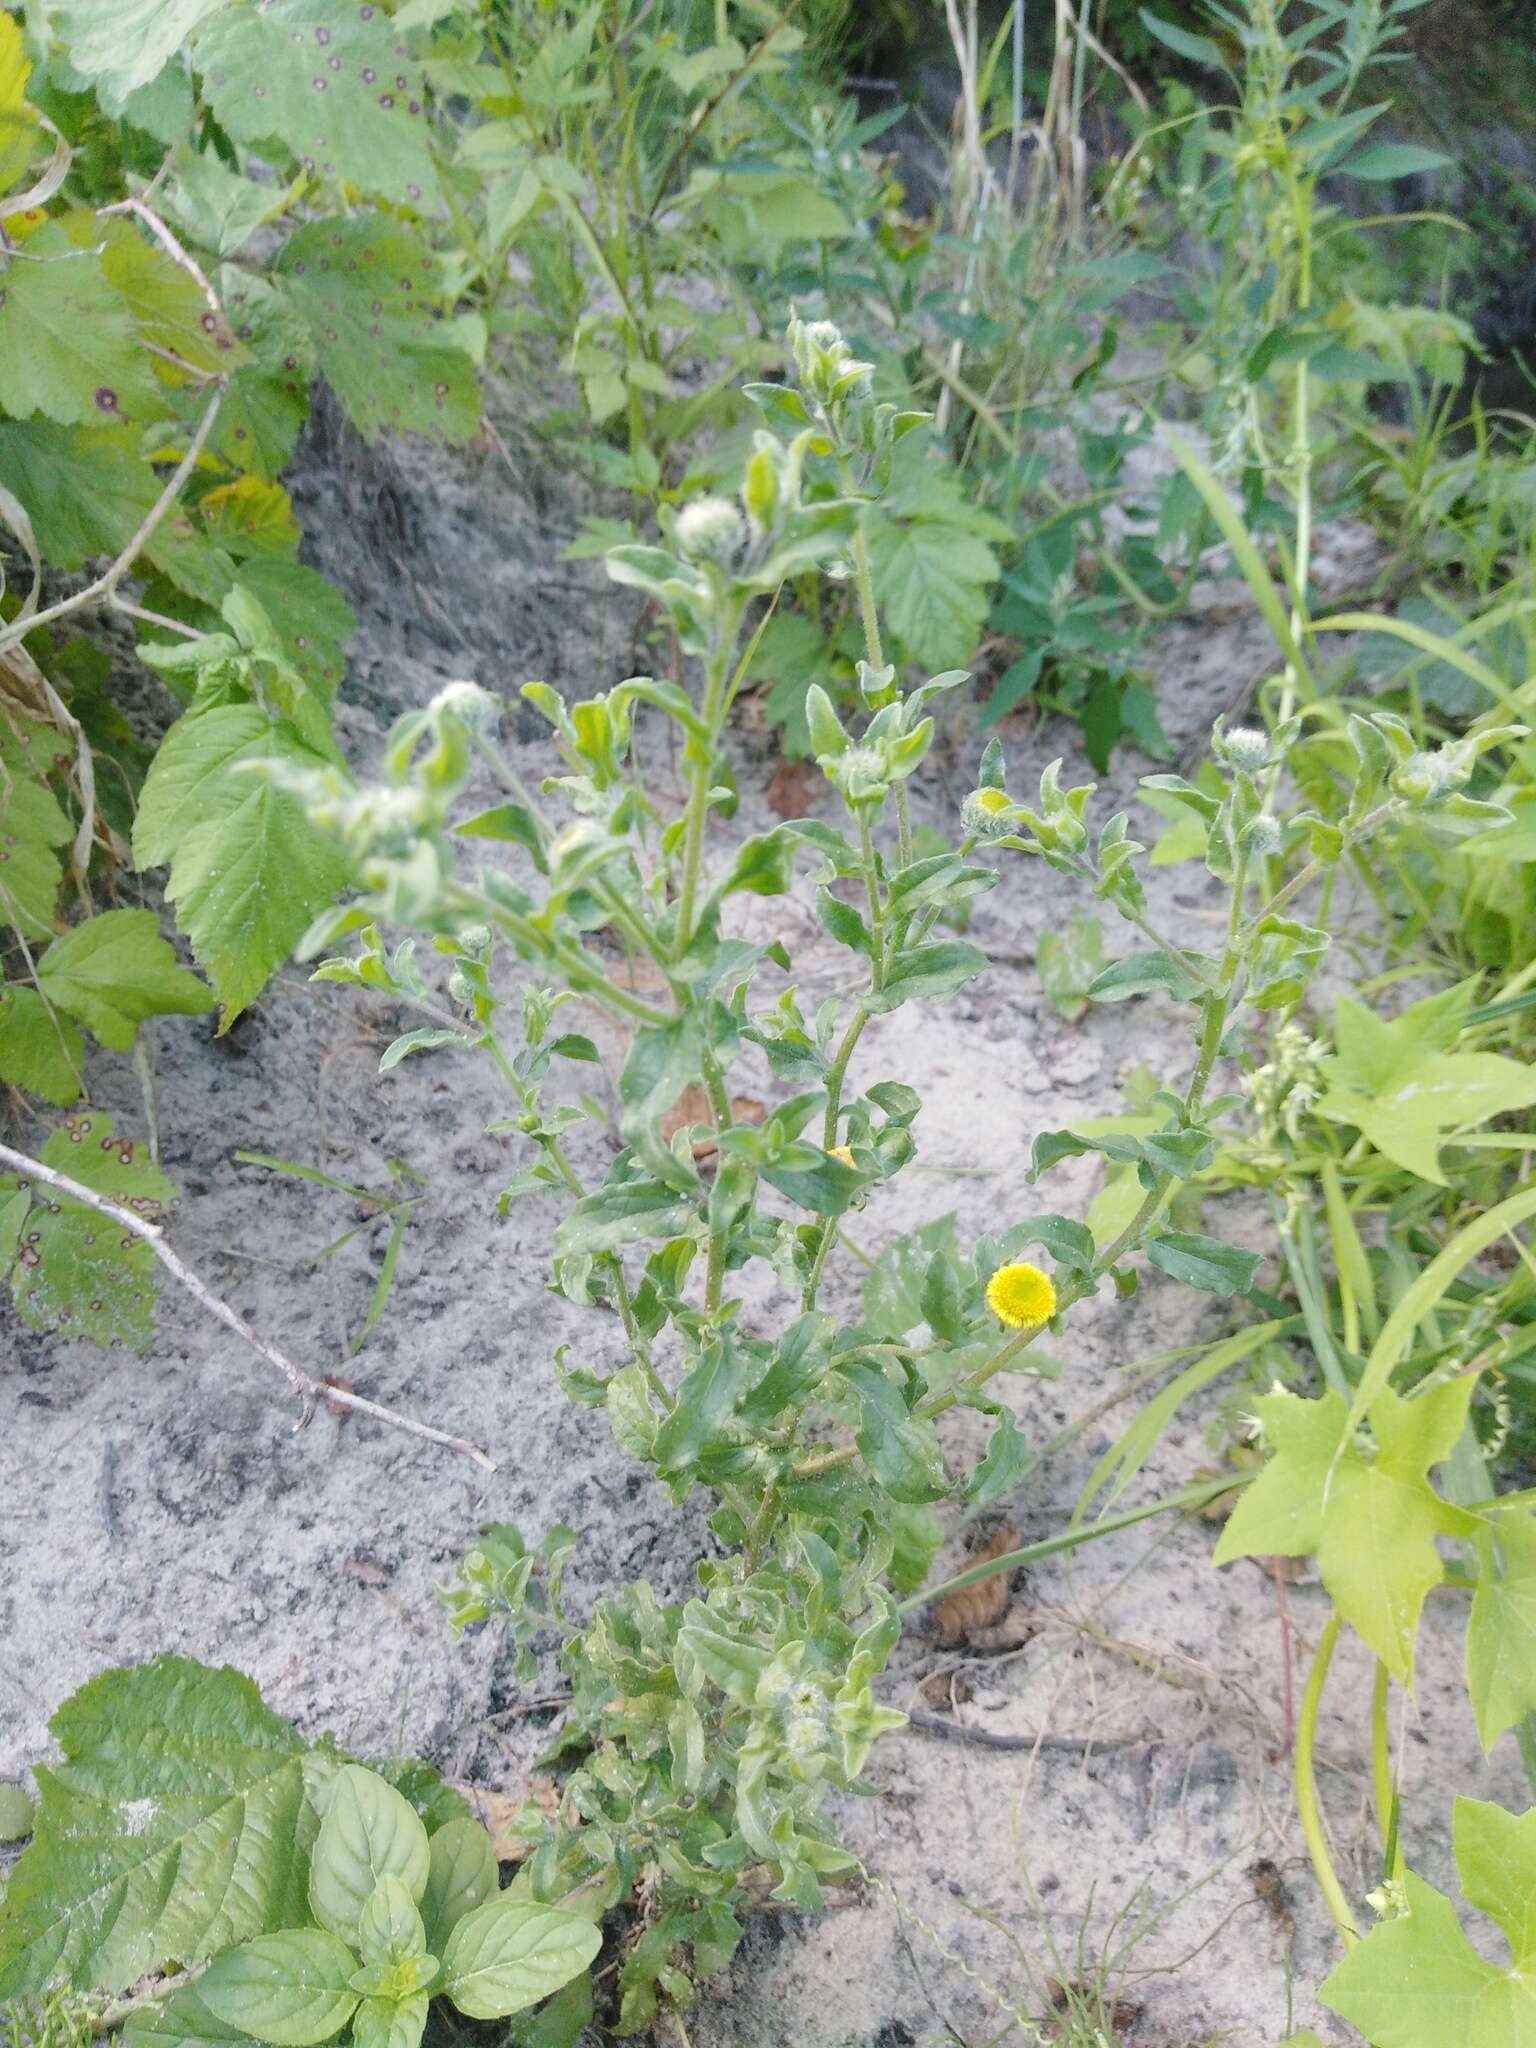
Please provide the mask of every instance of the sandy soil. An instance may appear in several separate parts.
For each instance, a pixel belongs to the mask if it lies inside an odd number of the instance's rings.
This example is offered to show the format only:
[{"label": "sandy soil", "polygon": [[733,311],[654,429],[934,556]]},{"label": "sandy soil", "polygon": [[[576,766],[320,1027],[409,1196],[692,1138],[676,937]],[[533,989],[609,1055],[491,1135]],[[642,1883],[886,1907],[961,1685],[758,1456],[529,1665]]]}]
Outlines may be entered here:
[{"label": "sandy soil", "polygon": [[[488,1643],[453,1640],[432,1593],[484,1519],[581,1530],[579,1588],[640,1574],[677,1596],[707,1539],[701,1510],[675,1513],[612,1444],[605,1418],[566,1403],[550,1369],[556,1343],[598,1367],[621,1359],[618,1327],[544,1292],[551,1213],[524,1203],[499,1220],[493,1198],[516,1162],[510,1141],[483,1132],[500,1105],[474,1062],[417,1060],[378,1076],[393,1017],[291,970],[226,1040],[194,1022],[163,1021],[152,1044],[162,1161],[185,1194],[174,1228],[179,1249],[254,1322],[313,1368],[489,1444],[495,1477],[370,1423],[322,1415],[298,1435],[279,1383],[189,1302],[168,1298],[149,1359],[38,1339],[6,1321],[0,1360],[0,1776],[46,1758],[49,1711],[101,1666],[173,1650],[240,1666],[309,1733],[329,1728],[363,1752],[411,1751],[491,1785],[518,1787],[552,1717],[528,1707]],[[870,1768],[883,1793],[845,1816],[869,1878],[820,1919],[765,1913],[688,2024],[696,2048],[885,2048],[945,2042],[979,2048],[1111,1957],[1126,2043],[1195,2048],[1217,2039],[1266,2048],[1301,2023],[1346,2038],[1308,1994],[1332,1961],[1332,1939],[1304,1866],[1280,1744],[1282,1665],[1276,1591],[1257,1565],[1209,1569],[1210,1528],[1156,1523],[1036,1571],[987,1645],[945,1650],[921,1619],[897,1655],[887,1695],[926,1712],[952,1686],[953,1723],[1043,1743],[1005,1750],[914,1729],[886,1740]],[[369,453],[333,427],[312,435],[295,485],[315,556],[363,617],[341,724],[355,757],[366,760],[391,717],[457,675],[508,693],[530,674],[582,695],[633,668],[634,614],[590,565],[548,567],[585,506],[580,492],[515,439],[456,458],[411,448]],[[1035,939],[1069,909],[1057,880],[1026,867],[982,903],[973,931],[995,968],[935,1020],[913,1007],[867,1033],[862,1072],[908,1078],[922,1090],[921,1163],[863,1219],[871,1246],[953,1208],[964,1237],[1040,1206],[1023,1177],[1033,1130],[1115,1110],[1130,1068],[1180,1074],[1179,1026],[1145,1001],[1092,1011],[1074,1028],[1050,1011],[1032,964]],[[1458,1678],[1460,1610],[1447,1595],[1429,1609],[1419,1701],[1405,1727],[1407,1844],[1427,1876],[1448,1884],[1449,1785],[1525,1804],[1511,1747],[1484,1769]],[[1057,1381],[1010,1384],[1023,1424],[1037,1443],[1114,1396],[1123,1367],[1224,1330],[1222,1306],[1166,1282],[1075,1315]],[[1157,648],[1165,719],[1181,743],[1266,668],[1266,640],[1234,583],[1213,581]],[[318,1250],[360,1220],[347,1199],[236,1162],[237,1149],[277,1154],[377,1188],[400,1159],[432,1184],[409,1229],[389,1313],[349,1364],[384,1242],[375,1228],[317,1265]],[[1345,1655],[1331,1684],[1323,1743],[1325,1796],[1341,1859],[1362,1892],[1375,1882],[1361,1731],[1370,1673]],[[1058,1526],[1129,1407],[1107,1412],[1002,1510],[1026,1541]],[[807,989],[836,988],[844,964],[803,906],[752,906],[792,934]],[[964,731],[951,734],[918,796],[918,814],[948,821],[978,748]],[[1134,1498],[1181,1484],[1206,1454],[1198,1405],[1160,1446]],[[142,1131],[146,1108],[131,1064],[103,1059],[91,1074],[93,1100]],[[745,735],[739,833],[763,828],[770,753]],[[1210,914],[1200,879],[1182,868],[1153,876],[1168,918]],[[1008,734],[1015,786],[1073,739],[1072,731]],[[1344,530],[1323,551],[1324,584],[1357,584],[1369,541]],[[1306,1581],[1286,1589],[1296,1636],[1311,1644],[1325,1608]],[[1069,1209],[1093,1190],[1093,1172],[1065,1171],[1049,1205]],[[1143,764],[1124,760],[1108,780],[1123,799]],[[1234,1215],[1231,1227],[1262,1244],[1262,1217]]]}]

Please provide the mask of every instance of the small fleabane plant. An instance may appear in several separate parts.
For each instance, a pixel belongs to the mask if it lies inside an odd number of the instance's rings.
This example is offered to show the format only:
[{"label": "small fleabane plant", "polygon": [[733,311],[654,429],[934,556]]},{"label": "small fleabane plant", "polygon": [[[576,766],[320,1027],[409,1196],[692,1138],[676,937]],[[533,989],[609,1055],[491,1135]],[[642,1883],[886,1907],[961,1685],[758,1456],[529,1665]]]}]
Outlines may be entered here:
[{"label": "small fleabane plant", "polygon": [[[332,768],[302,785],[311,818],[345,840],[366,892],[314,928],[310,954],[351,930],[360,944],[316,971],[431,1011],[382,1061],[452,1046],[483,1052],[503,1076],[528,1157],[501,1197],[555,1201],[552,1286],[567,1302],[616,1314],[631,1355],[606,1376],[556,1357],[570,1397],[607,1414],[616,1442],[680,1502],[704,1486],[719,1550],[700,1563],[694,1597],[664,1606],[643,1580],[603,1597],[581,1627],[538,1589],[569,1544],[557,1531],[541,1565],[505,1525],[487,1531],[445,1601],[460,1626],[503,1616],[525,1658],[533,1634],[553,1625],[573,1684],[573,1713],[552,1754],[571,1766],[554,1818],[530,1809],[529,1895],[640,1901],[644,1926],[623,1963],[621,2027],[632,2030],[688,1996],[690,1979],[729,1959],[745,1902],[766,1892],[809,1909],[853,1865],[826,1813],[827,1789],[858,1790],[872,1743],[901,1720],[873,1691],[939,1543],[938,1502],[984,1505],[1017,1487],[1029,1468],[1023,1434],[990,1384],[1105,1280],[1133,1289],[1138,1253],[1170,1276],[1220,1294],[1248,1288],[1258,1256],[1166,1224],[1170,1203],[1214,1155],[1215,1083],[1244,1005],[1293,1007],[1328,942],[1287,910],[1352,845],[1409,804],[1458,805],[1457,768],[1427,793],[1392,786],[1416,771],[1391,720],[1357,720],[1357,807],[1342,825],[1277,810],[1277,776],[1296,730],[1216,733],[1216,794],[1172,776],[1150,782],[1191,810],[1231,902],[1223,946],[1204,954],[1151,926],[1125,816],[1090,825],[1088,787],[1063,791],[1053,765],[1031,806],[1008,794],[1001,748],[989,745],[955,845],[918,855],[903,797],[933,738],[932,704],[960,675],[905,686],[883,659],[867,583],[863,522],[910,417],[881,404],[835,328],[792,326],[798,384],[751,391],[779,433],[759,432],[738,499],[706,498],[677,513],[664,545],[617,549],[609,571],[656,600],[696,668],[697,689],[643,677],[570,705],[541,683],[522,692],[549,722],[563,768],[530,793],[499,754],[494,698],[458,683],[395,727],[379,785],[361,790]],[[949,998],[988,965],[981,950],[935,928],[993,885],[1010,851],[1042,859],[1112,905],[1149,943],[1097,977],[1097,1000],[1157,990],[1190,1007],[1194,1047],[1187,1085],[1153,1098],[1162,1121],[1146,1136],[1039,1135],[1030,1174],[1091,1149],[1136,1172],[1141,1198],[1108,1242],[1061,1214],[1022,1218],[959,1255],[925,1251],[909,1314],[840,1322],[821,1299],[847,1211],[878,1213],[884,1187],[914,1159],[920,1097],[901,1077],[854,1077],[866,1027],[908,1002]],[[752,639],[786,577],[810,567],[856,579],[868,629],[860,730],[813,689],[807,710],[817,758],[844,805],[846,826],[796,819],[709,853],[712,831],[736,806],[725,733]],[[786,945],[731,932],[734,898],[789,894],[803,860],[821,926],[848,955],[853,986],[805,1014]],[[561,1078],[600,1057],[593,1038],[560,1027],[577,998],[626,1034],[611,1164],[592,1180],[580,1134],[611,1119],[589,1094],[566,1100]],[[653,791],[637,741],[641,716],[671,721],[682,738],[687,798],[670,816]],[[935,1423],[961,1405],[990,1418],[987,1450],[972,1470],[948,1469]],[[387,951],[380,924],[415,925],[451,963],[448,1016],[429,995],[409,939]],[[781,1092],[759,1119],[739,1113],[732,1075],[747,1056],[764,1060]],[[521,851],[524,872],[462,869],[465,844],[490,838]],[[459,800],[476,765],[498,778],[504,798],[465,817]],[[507,951],[535,977],[511,998]],[[790,979],[775,995],[759,989],[770,968]]]}]

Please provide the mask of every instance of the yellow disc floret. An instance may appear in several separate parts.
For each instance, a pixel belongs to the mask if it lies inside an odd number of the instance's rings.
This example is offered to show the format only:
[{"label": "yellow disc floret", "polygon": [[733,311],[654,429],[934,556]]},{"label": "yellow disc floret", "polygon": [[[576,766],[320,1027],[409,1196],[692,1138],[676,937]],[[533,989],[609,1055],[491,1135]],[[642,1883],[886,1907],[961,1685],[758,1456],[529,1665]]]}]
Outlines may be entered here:
[{"label": "yellow disc floret", "polygon": [[989,1281],[986,1292],[987,1305],[1005,1326],[1014,1329],[1036,1327],[1048,1321],[1056,1311],[1057,1296],[1053,1281],[1045,1272],[1029,1262],[1014,1262],[1000,1267]]},{"label": "yellow disc floret", "polygon": [[845,1144],[833,1147],[829,1156],[852,1168],[856,1165],[851,1146]]}]

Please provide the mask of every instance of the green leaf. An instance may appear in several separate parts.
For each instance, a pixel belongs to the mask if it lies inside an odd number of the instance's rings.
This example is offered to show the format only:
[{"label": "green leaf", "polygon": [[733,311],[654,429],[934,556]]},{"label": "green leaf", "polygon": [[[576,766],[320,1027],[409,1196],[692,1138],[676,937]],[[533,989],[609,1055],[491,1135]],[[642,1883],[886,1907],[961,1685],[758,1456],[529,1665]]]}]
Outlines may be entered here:
[{"label": "green leaf", "polygon": [[178,1657],[105,1672],[60,1707],[49,1726],[64,1755],[57,1767],[37,1770],[40,1797],[35,1838],[14,1869],[0,1909],[0,1999],[31,1994],[57,1983],[116,1992],[169,1964],[194,1968],[210,1955],[269,1927],[302,1920],[314,1815],[305,1795],[305,1747],[293,1727],[265,1707],[250,1680],[229,1668],[212,1669]]},{"label": "green leaf", "polygon": [[912,1414],[896,1385],[881,1366],[868,1361],[838,1361],[837,1372],[855,1389],[860,1402],[859,1448],[874,1477],[895,1501],[907,1504],[921,1504],[939,1499],[949,1490],[932,1421]]},{"label": "green leaf", "polygon": [[874,587],[882,621],[898,636],[912,657],[933,672],[967,666],[982,634],[991,590],[1000,573],[997,557],[983,540],[948,523],[919,520],[906,525],[878,516],[870,521],[870,550]]},{"label": "green leaf", "polygon": [[1054,1010],[1067,1022],[1076,1022],[1088,1008],[1091,988],[1103,965],[1103,930],[1096,916],[1079,910],[1070,916],[1064,934],[1050,929],[1042,933],[1037,946],[1036,963],[1045,992]]},{"label": "green leaf", "polygon": [[356,1946],[362,1918],[381,1877],[397,1877],[413,1901],[422,1897],[429,1873],[430,1853],[426,1829],[410,1804],[375,1772],[350,1764],[338,1774],[315,1847],[309,1881],[309,1901],[316,1920],[333,1934]]},{"label": "green leaf", "polygon": [[477,430],[480,409],[474,366],[442,324],[443,296],[436,258],[407,230],[375,217],[314,222],[298,230],[284,246],[276,267],[285,293],[312,336],[321,369],[357,429],[370,441],[386,430],[407,430],[465,440]]},{"label": "green leaf", "polygon": [[344,597],[320,574],[301,563],[275,555],[253,557],[241,564],[238,582],[224,603],[224,614],[242,645],[272,654],[293,669],[321,704],[330,705],[346,671],[344,649],[356,629],[356,616]]},{"label": "green leaf", "polygon": [[218,2018],[280,2048],[311,2048],[338,2033],[359,2003],[348,1982],[356,1963],[345,1943],[321,1929],[302,1928],[257,1937],[218,1954],[197,1982],[202,2003]]},{"label": "green leaf", "polygon": [[926,1277],[935,1254],[957,1258],[960,1252],[953,1212],[919,1227],[916,1231],[902,1235],[885,1248],[867,1274],[863,1286],[864,1323],[874,1338],[899,1341],[925,1320],[921,1299]]},{"label": "green leaf", "polygon": [[555,1234],[556,1256],[612,1250],[645,1239],[669,1239],[684,1234],[697,1219],[696,1204],[681,1198],[676,1189],[655,1181],[629,1181],[604,1187],[574,1204]]},{"label": "green leaf", "polygon": [[0,989],[0,1079],[60,1107],[69,1107],[78,1099],[82,1085],[84,1046],[79,1032],[67,1018],[57,1015],[34,989],[17,983]]},{"label": "green leaf", "polygon": [[869,1014],[884,1014],[913,999],[939,999],[951,995],[990,966],[986,955],[976,947],[960,940],[921,944],[898,955],[880,991],[862,996],[861,1005]]},{"label": "green leaf", "polygon": [[[150,1348],[158,1268],[150,1246],[83,1205],[39,1187],[32,1190],[33,1210],[23,1221],[10,1277],[17,1309],[31,1326],[89,1338],[103,1345],[119,1340],[139,1352]],[[42,1163],[129,1207],[148,1220],[159,1218],[175,1197],[174,1187],[151,1161],[146,1148],[115,1132],[111,1118],[101,1111],[73,1115],[50,1136],[40,1155]],[[18,1187],[22,1177],[0,1173],[0,1192]]]},{"label": "green leaf", "polygon": [[1087,993],[1092,1001],[1111,1002],[1156,990],[1166,991],[1175,1001],[1189,1001],[1200,993],[1201,985],[1173,955],[1161,950],[1150,950],[1132,954],[1110,964],[1093,981]]},{"label": "green leaf", "polygon": [[38,973],[39,987],[50,1002],[76,1016],[105,1045],[116,1051],[130,1051],[141,1023],[150,1016],[165,1014],[199,1015],[213,1008],[215,998],[206,986],[177,964],[173,948],[160,932],[158,919],[150,910],[119,910],[100,913],[53,942],[43,956]]},{"label": "green leaf", "polygon": [[385,1967],[426,1956],[427,1948],[423,1920],[411,1891],[399,1877],[387,1873],[379,1877],[359,1916],[356,1948],[364,1964]]},{"label": "green leaf", "polygon": [[1439,1150],[1451,1132],[1478,1127],[1493,1117],[1536,1103],[1536,1067],[1492,1053],[1450,1051],[1462,1027],[1470,994],[1470,984],[1409,1006],[1397,1019],[1385,1020],[1352,999],[1340,999],[1335,1014],[1336,1054],[1319,1064],[1328,1088],[1314,1106],[1318,1115],[1359,1129],[1382,1154],[1421,1179],[1444,1186]]},{"label": "green leaf", "polygon": [[1454,1811],[1454,1848],[1464,1896],[1493,1919],[1508,1941],[1513,1962],[1504,1970],[1480,1955],[1463,1931],[1453,1902],[1410,1872],[1404,1879],[1407,1913],[1382,1922],[1351,1950],[1321,1987],[1322,2001],[1365,2034],[1377,2048],[1526,2048],[1536,2035],[1536,1917],[1536,1807],[1517,1817],[1491,1804],[1458,1797]]},{"label": "green leaf", "polygon": [[591,1963],[601,1947],[601,1932],[579,1914],[551,1907],[514,1903],[498,1896],[471,1911],[455,1926],[444,1955],[441,1991],[468,2017],[481,2019],[503,2017],[521,2010],[562,1987]]},{"label": "green leaf", "polygon": [[271,721],[254,706],[229,706],[190,713],[176,723],[163,741],[144,785],[133,838],[135,858],[144,867],[170,862],[169,895],[200,963],[210,972],[223,1007],[220,1029],[227,1029],[288,955],[313,919],[345,885],[350,865],[340,849],[311,825],[299,800],[271,779],[270,767],[317,768],[324,764],[284,721]]},{"label": "green leaf", "polygon": [[1441,1500],[1428,1484],[1428,1469],[1450,1456],[1465,1423],[1472,1382],[1466,1378],[1434,1387],[1408,1401],[1383,1387],[1369,1411],[1376,1452],[1369,1457],[1350,1427],[1347,1403],[1333,1391],[1311,1401],[1278,1389],[1258,1402],[1258,1413],[1273,1454],[1226,1524],[1214,1555],[1218,1565],[1243,1556],[1316,1554],[1323,1582],[1344,1618],[1398,1679],[1411,1685],[1418,1620],[1425,1597],[1444,1575],[1435,1539],[1444,1533],[1474,1534],[1478,1522]]},{"label": "green leaf", "polygon": [[1174,1232],[1155,1235],[1144,1244],[1147,1256],[1155,1266],[1172,1277],[1198,1289],[1220,1295],[1246,1294],[1250,1290],[1261,1255],[1237,1248],[1214,1238],[1196,1233]]},{"label": "green leaf", "polygon": [[1200,65],[1224,71],[1228,69],[1219,47],[1211,38],[1188,31],[1164,20],[1144,8],[1140,12],[1140,19],[1147,32],[1178,54]]},{"label": "green leaf", "polygon": [[53,13],[53,33],[67,44],[70,66],[88,78],[96,80],[105,100],[116,110],[129,93],[150,83],[175,56],[181,44],[205,17],[224,4],[224,0],[60,0]]},{"label": "green leaf", "polygon": [[352,2048],[417,2048],[425,2030],[429,2007],[428,1994],[416,1993],[400,1999],[383,1996],[364,1997],[353,2018],[351,2034]]},{"label": "green leaf", "polygon": [[249,2044],[250,2038],[243,2030],[217,2018],[199,1998],[195,1984],[183,1984],[165,2001],[151,2001],[131,2011],[120,2036],[126,2048],[224,2048],[227,2043]]},{"label": "green leaf", "polygon": [[166,410],[148,357],[140,347],[132,312],[105,275],[99,253],[76,246],[63,222],[53,222],[30,238],[24,256],[12,258],[0,296],[0,405],[18,419],[36,413],[65,425],[154,417]]},{"label": "green leaf", "polygon": [[276,135],[307,170],[327,180],[345,179],[367,192],[425,209],[437,194],[422,78],[382,7],[326,7],[313,0],[265,0],[261,7],[222,6],[196,35],[195,54],[205,96],[226,132],[236,140],[258,145]]},{"label": "green leaf", "polygon": [[1478,1562],[1478,1580],[1467,1625],[1466,1648],[1467,1687],[1484,1750],[1490,1750],[1500,1736],[1536,1709],[1536,1519],[1524,1504],[1492,1511],[1474,1539]]},{"label": "green leaf", "polygon": [[428,1949],[441,1957],[448,1937],[460,1919],[495,1893],[499,1876],[490,1837],[485,1828],[472,1818],[462,1818],[447,1823],[431,1837],[428,1876],[420,1907]]},{"label": "green leaf", "polygon": [[1413,144],[1376,141],[1366,145],[1333,167],[1334,174],[1348,175],[1374,182],[1383,182],[1445,169],[1451,165],[1453,159],[1440,152]]},{"label": "green leaf", "polygon": [[1010,1411],[1003,1408],[997,1416],[985,1455],[975,1469],[966,1490],[968,1503],[977,1507],[989,1505],[1013,1489],[1020,1481],[1028,1462],[1027,1442]]},{"label": "green leaf", "polygon": [[26,1839],[33,1832],[35,1812],[33,1801],[19,1786],[0,1782],[0,1843],[9,1844]]}]

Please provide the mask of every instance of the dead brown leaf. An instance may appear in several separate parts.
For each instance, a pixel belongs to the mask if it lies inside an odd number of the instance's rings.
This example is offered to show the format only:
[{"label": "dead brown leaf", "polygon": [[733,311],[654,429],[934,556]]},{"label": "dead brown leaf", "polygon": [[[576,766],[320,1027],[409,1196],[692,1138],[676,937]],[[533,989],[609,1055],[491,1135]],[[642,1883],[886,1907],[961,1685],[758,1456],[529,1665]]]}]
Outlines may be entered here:
[{"label": "dead brown leaf", "polygon": [[[997,1626],[1008,1609],[1015,1573],[1003,1571],[952,1592],[939,1601],[934,1611],[934,1631],[941,1644],[968,1643],[979,1631]],[[1018,1532],[1006,1529],[999,1531],[972,1556],[971,1565],[983,1564],[1022,1546]]]},{"label": "dead brown leaf", "polygon": [[555,1781],[546,1777],[530,1777],[526,1790],[520,1793],[502,1791],[460,1780],[447,1781],[465,1797],[490,1835],[494,1854],[498,1863],[519,1862],[528,1857],[532,1847],[530,1839],[519,1831],[519,1824],[526,1819],[530,1803],[547,1819],[553,1819],[558,1812],[560,1793]]},{"label": "dead brown leaf", "polygon": [[[659,1133],[664,1143],[670,1144],[678,1130],[697,1125],[712,1126],[693,1141],[692,1151],[695,1161],[713,1158],[718,1148],[712,1129],[713,1119],[708,1093],[700,1083],[687,1086],[672,1108],[659,1119]],[[731,1114],[734,1122],[757,1126],[763,1123],[767,1114],[766,1105],[756,1098],[740,1095],[730,1097]]]},{"label": "dead brown leaf", "polygon": [[815,799],[824,783],[823,775],[815,763],[809,759],[787,760],[780,761],[766,787],[765,802],[782,819],[801,818],[812,814]]}]

